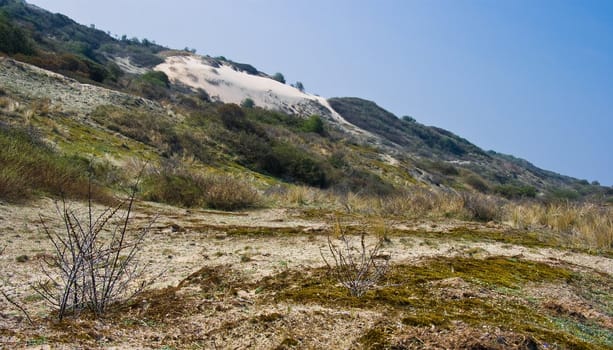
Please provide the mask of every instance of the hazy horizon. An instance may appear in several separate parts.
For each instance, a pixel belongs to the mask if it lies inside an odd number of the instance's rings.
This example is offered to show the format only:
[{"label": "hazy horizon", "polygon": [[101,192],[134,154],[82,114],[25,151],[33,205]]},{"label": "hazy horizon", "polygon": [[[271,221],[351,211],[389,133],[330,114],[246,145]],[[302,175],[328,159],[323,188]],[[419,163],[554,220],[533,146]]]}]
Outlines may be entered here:
[{"label": "hazy horizon", "polygon": [[610,135],[613,128],[613,39],[613,2],[599,1],[574,2],[570,1],[410,1],[396,0],[374,1],[327,1],[295,2],[278,0],[182,1],[124,1],[86,2],[74,0],[30,0],[32,4],[67,15],[76,21],[121,36],[145,38],[172,48],[195,48],[199,54],[225,57],[240,62],[248,63],[267,73],[282,72],[289,84],[300,80],[309,92],[327,97],[354,96],[371,100],[399,116],[410,115],[422,123],[447,129],[485,149],[521,157],[542,168],[608,186],[613,185],[613,139]]}]

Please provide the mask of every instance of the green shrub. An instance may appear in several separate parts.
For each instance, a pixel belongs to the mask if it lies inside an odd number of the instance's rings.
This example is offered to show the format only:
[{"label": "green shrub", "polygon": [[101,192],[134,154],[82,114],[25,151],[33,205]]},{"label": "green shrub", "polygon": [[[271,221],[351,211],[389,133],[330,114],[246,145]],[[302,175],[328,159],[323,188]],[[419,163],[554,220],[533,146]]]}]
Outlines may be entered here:
[{"label": "green shrub", "polygon": [[305,88],[302,82],[298,81],[295,84],[295,86],[299,91],[304,92],[305,90]]},{"label": "green shrub", "polygon": [[314,186],[323,187],[327,186],[327,181],[325,172],[320,164],[303,151],[296,148],[288,144],[280,144],[273,147],[272,152],[269,156],[277,160],[279,164],[275,164],[278,168],[274,168],[264,169],[275,175],[283,177],[291,181],[295,181]]},{"label": "green shrub", "polygon": [[89,59],[70,53],[65,53],[59,54],[40,51],[34,55],[15,54],[15,59],[49,70],[80,80],[102,82],[108,79],[112,80],[116,80],[117,76],[113,75],[107,68]]},{"label": "green shrub", "polygon": [[243,130],[247,132],[252,132],[255,130],[254,126],[246,117],[244,112],[241,107],[235,104],[222,104],[217,110],[218,115],[221,119],[223,125],[229,130],[235,131],[239,131]]},{"label": "green shrub", "polygon": [[34,47],[30,38],[23,30],[13,24],[11,20],[0,10],[0,51],[10,55],[20,53],[29,55],[34,53]]},{"label": "green shrub", "polygon": [[139,79],[144,82],[150,83],[150,84],[162,87],[168,88],[170,85],[170,81],[168,77],[164,72],[160,71],[150,71],[141,75]]},{"label": "green shrub", "polygon": [[286,81],[283,74],[279,72],[277,72],[271,77],[272,79],[284,84],[286,83]]},{"label": "green shrub", "polygon": [[254,108],[255,106],[255,102],[250,98],[245,98],[241,103],[241,107],[246,108]]},{"label": "green shrub", "polygon": [[316,133],[322,135],[324,134],[324,125],[322,120],[320,116],[316,115],[313,115],[303,121],[302,130],[306,132],[311,132]]},{"label": "green shrub", "polygon": [[503,185],[499,185],[494,188],[494,192],[504,197],[509,199],[526,198],[532,198],[536,197],[537,191],[534,187],[526,185],[505,184]]},{"label": "green shrub", "polygon": [[158,71],[150,71],[143,74],[134,81],[131,85],[131,89],[139,93],[146,98],[157,100],[167,98],[169,95],[168,89],[170,86],[170,81],[168,77],[164,72]]}]

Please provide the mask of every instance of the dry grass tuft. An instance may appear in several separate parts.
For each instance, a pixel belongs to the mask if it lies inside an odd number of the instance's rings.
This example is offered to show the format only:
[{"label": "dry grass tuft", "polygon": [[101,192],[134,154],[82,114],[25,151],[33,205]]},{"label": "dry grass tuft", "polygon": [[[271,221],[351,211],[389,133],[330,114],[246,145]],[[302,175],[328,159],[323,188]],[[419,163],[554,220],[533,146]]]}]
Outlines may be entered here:
[{"label": "dry grass tuft", "polygon": [[609,250],[613,248],[613,208],[589,203],[568,203],[544,204],[536,203],[512,204],[506,208],[506,218],[518,229],[547,229],[560,234],[565,243],[588,248]]}]

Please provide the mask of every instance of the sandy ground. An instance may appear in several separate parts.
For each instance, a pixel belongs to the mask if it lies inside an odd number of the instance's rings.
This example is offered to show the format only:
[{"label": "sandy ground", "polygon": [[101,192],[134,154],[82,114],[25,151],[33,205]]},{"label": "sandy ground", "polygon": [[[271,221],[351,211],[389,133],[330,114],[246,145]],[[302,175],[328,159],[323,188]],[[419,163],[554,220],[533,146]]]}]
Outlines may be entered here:
[{"label": "sandy ground", "polygon": [[[149,264],[150,275],[163,273],[152,288],[174,287],[201,268],[224,266],[243,283],[252,282],[286,271],[299,271],[324,265],[320,254],[326,251],[327,231],[331,225],[324,218],[309,220],[300,217],[296,211],[287,209],[268,209],[238,213],[179,209],[153,203],[139,203],[133,223],[140,227],[157,216],[138,258]],[[165,325],[163,338],[155,328],[115,330],[114,343],[123,338],[119,348],[149,348],[145,344],[171,344],[188,331],[208,340],[204,348],[273,348],[291,334],[292,339],[303,339],[308,348],[325,348],[333,344],[335,348],[351,348],[357,334],[371,327],[383,314],[377,311],[365,310],[351,311],[332,309],[317,305],[294,305],[283,303],[254,303],[257,290],[239,290],[237,294],[220,300],[210,300],[203,311],[181,320],[181,325]],[[7,294],[23,303],[34,317],[43,318],[49,315],[50,310],[29,287],[43,277],[40,269],[41,257],[52,252],[52,248],[41,229],[40,216],[52,228],[61,229],[52,200],[43,200],[26,206],[0,205],[0,249],[5,246],[0,258],[1,289]],[[589,269],[613,276],[613,260],[599,256],[561,251],[549,248],[533,248],[493,242],[471,242],[447,238],[443,233],[456,227],[464,227],[470,223],[452,222],[444,225],[424,222],[396,222],[395,226],[408,232],[422,229],[439,230],[441,238],[424,238],[412,234],[392,236],[383,249],[393,257],[393,263],[408,263],[432,256],[509,256],[554,264],[566,263],[578,270]],[[24,321],[19,311],[2,299],[0,303],[0,329],[21,329]],[[255,324],[249,320],[271,317],[270,329],[246,329]],[[0,348],[9,350],[11,342],[22,338],[18,335],[0,337],[5,343]],[[84,203],[72,203],[72,209],[85,214]],[[552,292],[539,286],[533,290],[534,295]],[[110,326],[96,323],[93,327],[105,334],[102,330]],[[503,226],[493,225],[479,229],[502,230]],[[560,293],[559,297],[573,301],[574,295]],[[31,327],[26,332],[37,333]],[[314,339],[309,334],[321,334]],[[581,302],[574,302],[581,309]]]}]

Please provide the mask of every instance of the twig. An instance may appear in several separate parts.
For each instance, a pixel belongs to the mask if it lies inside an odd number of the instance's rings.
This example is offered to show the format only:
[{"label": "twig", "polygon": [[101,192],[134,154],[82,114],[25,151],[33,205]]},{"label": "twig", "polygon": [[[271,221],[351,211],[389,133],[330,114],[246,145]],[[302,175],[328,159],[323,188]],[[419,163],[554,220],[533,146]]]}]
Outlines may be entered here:
[{"label": "twig", "polygon": [[14,306],[18,309],[24,314],[28,321],[30,325],[34,325],[34,323],[33,321],[24,307],[19,304],[7,295],[4,291],[0,290],[0,292],[8,302]]}]

